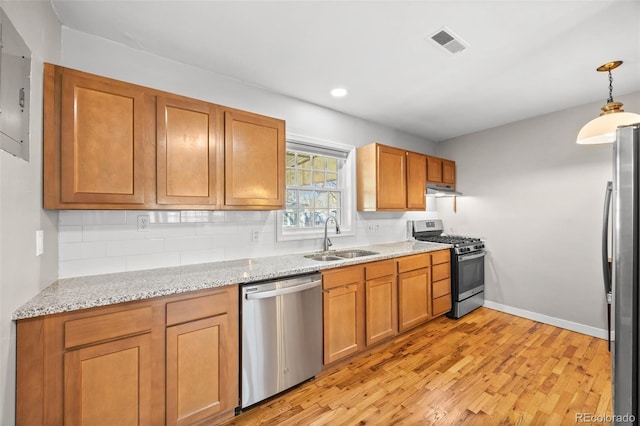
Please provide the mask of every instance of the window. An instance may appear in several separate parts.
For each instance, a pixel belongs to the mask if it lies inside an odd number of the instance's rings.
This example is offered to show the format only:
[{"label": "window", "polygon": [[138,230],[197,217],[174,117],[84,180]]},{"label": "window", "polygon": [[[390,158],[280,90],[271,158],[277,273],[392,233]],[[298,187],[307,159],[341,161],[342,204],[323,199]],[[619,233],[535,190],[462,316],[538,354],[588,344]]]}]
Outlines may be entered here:
[{"label": "window", "polygon": [[286,205],[278,219],[278,240],[318,238],[324,230],[324,224],[328,217],[335,216],[344,232],[352,235],[351,228],[353,212],[352,192],[353,184],[353,166],[349,154],[354,148],[329,142],[299,137],[288,137],[286,155]]},{"label": "window", "polygon": [[283,228],[306,228],[323,227],[325,222],[330,215],[341,218],[342,183],[338,171],[344,167],[344,160],[328,156],[309,153],[290,149],[286,153],[286,209],[283,215]]}]

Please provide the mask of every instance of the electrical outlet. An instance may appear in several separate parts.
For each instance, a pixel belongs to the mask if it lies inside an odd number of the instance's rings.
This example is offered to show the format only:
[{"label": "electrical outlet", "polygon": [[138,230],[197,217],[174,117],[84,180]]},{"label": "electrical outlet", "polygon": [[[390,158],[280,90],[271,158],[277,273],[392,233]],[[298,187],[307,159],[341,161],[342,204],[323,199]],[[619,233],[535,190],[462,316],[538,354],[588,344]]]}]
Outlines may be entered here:
[{"label": "electrical outlet", "polygon": [[137,231],[140,232],[147,232],[149,227],[149,216],[144,215],[141,215],[137,216]]},{"label": "electrical outlet", "polygon": [[367,233],[372,233],[376,232],[376,226],[372,224],[368,224],[370,225],[367,225]]},{"label": "electrical outlet", "polygon": [[252,242],[259,242],[260,238],[260,231],[256,229],[252,229],[252,234],[251,232],[252,238]]}]

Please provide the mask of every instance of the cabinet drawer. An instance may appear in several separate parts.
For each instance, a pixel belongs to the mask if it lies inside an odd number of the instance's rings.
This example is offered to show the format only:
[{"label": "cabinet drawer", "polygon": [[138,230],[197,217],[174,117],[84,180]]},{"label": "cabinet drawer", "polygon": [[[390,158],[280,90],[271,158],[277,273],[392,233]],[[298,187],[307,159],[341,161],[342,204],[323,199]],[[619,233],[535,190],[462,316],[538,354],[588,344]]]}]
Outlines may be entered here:
[{"label": "cabinet drawer", "polygon": [[226,290],[222,292],[210,295],[199,297],[168,303],[166,306],[166,325],[169,326],[195,320],[222,314],[227,311],[228,300]]},{"label": "cabinet drawer", "polygon": [[395,262],[392,258],[388,260],[381,261],[370,263],[365,265],[365,279],[368,280],[395,274]]},{"label": "cabinet drawer", "polygon": [[69,348],[102,341],[133,334],[139,333],[150,330],[152,326],[152,306],[145,307],[107,314],[94,316],[65,322],[64,327],[64,340],[65,348]]},{"label": "cabinet drawer", "polygon": [[435,316],[451,311],[451,294],[442,296],[433,300],[432,308],[433,316]]},{"label": "cabinet drawer", "polygon": [[432,259],[432,264],[434,265],[449,262],[450,260],[450,251],[448,250],[442,250],[431,253]]},{"label": "cabinet drawer", "polygon": [[434,265],[432,268],[432,279],[433,281],[437,281],[445,279],[450,277],[450,263],[444,263],[442,264]]},{"label": "cabinet drawer", "polygon": [[432,298],[434,299],[450,294],[451,290],[451,286],[449,278],[443,280],[437,281],[432,283]]},{"label": "cabinet drawer", "polygon": [[401,273],[418,269],[429,267],[431,263],[431,255],[428,253],[419,254],[408,256],[398,259],[398,273]]},{"label": "cabinet drawer", "polygon": [[354,267],[349,267],[326,271],[322,271],[323,281],[323,289],[329,289],[338,286],[362,282],[363,270],[362,266],[352,266]]}]

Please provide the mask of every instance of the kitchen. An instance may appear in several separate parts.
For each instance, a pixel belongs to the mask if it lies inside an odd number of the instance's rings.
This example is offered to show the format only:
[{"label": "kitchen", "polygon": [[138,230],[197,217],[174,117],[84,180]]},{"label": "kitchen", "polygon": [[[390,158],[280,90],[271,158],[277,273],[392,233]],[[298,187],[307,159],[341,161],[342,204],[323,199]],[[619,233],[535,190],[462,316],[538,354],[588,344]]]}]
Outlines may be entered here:
[{"label": "kitchen", "polygon": [[[606,93],[604,80],[593,68],[617,55],[612,43],[603,43],[606,54],[599,63],[585,65],[597,92],[590,100],[550,113],[462,136],[438,145],[397,130],[255,88],[224,77],[102,39],[71,28],[62,28],[46,2],[7,2],[2,5],[31,48],[34,64],[50,62],[89,72],[264,114],[287,119],[287,132],[312,138],[360,146],[376,141],[456,160],[458,189],[466,195],[458,198],[455,214],[450,199],[438,200],[437,212],[429,211],[426,218],[440,216],[449,232],[481,236],[487,240],[487,302],[487,306],[600,337],[606,336],[606,309],[603,302],[598,244],[603,185],[611,177],[610,146],[579,146],[574,143],[579,128],[598,113]],[[117,240],[118,230],[139,236],[127,213],[111,211],[61,212],[42,210],[41,187],[42,86],[42,67],[32,66],[31,161],[26,164],[2,153],[1,222],[2,256],[0,286],[2,293],[2,347],[15,348],[15,329],[9,319],[13,311],[58,278],[124,270],[126,263],[107,255],[84,260],[68,250],[75,239],[112,244],[114,251],[127,252],[131,266],[139,269],[175,265],[175,255],[153,247],[139,247],[127,237]],[[208,253],[189,253],[194,264],[199,259],[254,256],[267,249],[271,253],[319,251],[321,240],[276,242],[274,213],[233,211],[213,213],[213,221],[198,227],[215,229],[215,243],[197,234],[193,225],[153,224],[144,239],[182,239]],[[423,218],[417,212],[405,213],[358,213],[356,235],[332,239],[337,247],[349,247],[404,239],[406,220]],[[15,358],[10,348],[2,353],[3,396],[2,409],[3,423],[13,424],[13,381]],[[616,75],[616,89],[625,81],[635,81],[635,92],[614,92],[628,111],[640,111],[637,89],[637,58],[624,58],[625,64]],[[45,230],[44,255],[35,258],[33,235],[37,229]],[[559,102],[551,92],[541,100],[547,103]],[[251,229],[260,230],[259,242],[252,242]],[[496,91],[502,91],[498,77]]]}]

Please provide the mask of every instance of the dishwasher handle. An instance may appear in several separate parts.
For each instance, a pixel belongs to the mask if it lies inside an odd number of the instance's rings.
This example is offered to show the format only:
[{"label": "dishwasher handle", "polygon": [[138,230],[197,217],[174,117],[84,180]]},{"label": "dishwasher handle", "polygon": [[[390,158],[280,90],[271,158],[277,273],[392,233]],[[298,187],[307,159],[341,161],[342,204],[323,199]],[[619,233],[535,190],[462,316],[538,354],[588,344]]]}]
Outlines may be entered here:
[{"label": "dishwasher handle", "polygon": [[246,300],[252,300],[270,298],[302,291],[316,287],[320,286],[322,282],[321,280],[318,280],[307,283],[284,288],[263,291],[245,294]]}]

